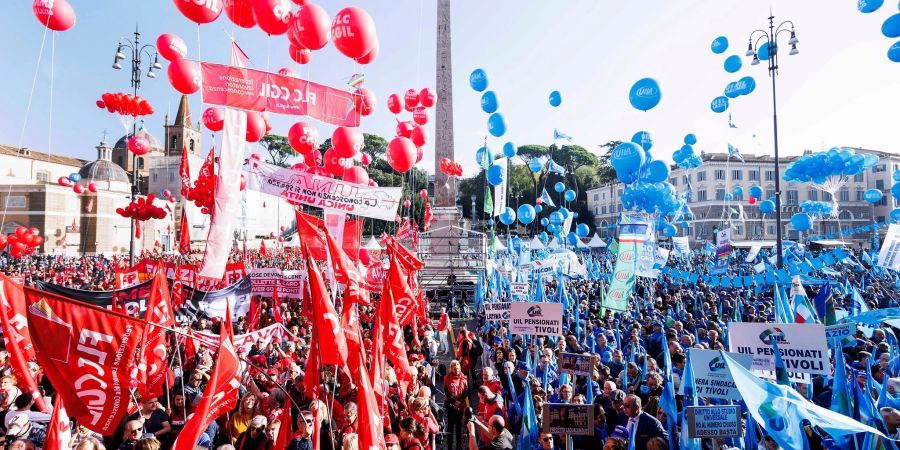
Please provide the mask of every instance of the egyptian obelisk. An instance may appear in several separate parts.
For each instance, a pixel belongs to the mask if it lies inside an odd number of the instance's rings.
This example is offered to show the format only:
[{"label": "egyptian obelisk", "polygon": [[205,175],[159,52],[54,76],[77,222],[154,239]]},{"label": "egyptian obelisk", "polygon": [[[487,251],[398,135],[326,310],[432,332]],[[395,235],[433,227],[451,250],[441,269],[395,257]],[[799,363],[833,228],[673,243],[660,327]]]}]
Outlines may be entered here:
[{"label": "egyptian obelisk", "polygon": [[451,31],[450,0],[437,0],[436,81],[437,100],[435,122],[436,133],[435,150],[435,175],[434,190],[435,206],[434,210],[435,220],[435,228],[445,227],[449,225],[457,225],[461,214],[456,205],[457,186],[455,178],[446,176],[440,169],[439,162],[444,157],[454,160],[454,146],[451,47]]}]

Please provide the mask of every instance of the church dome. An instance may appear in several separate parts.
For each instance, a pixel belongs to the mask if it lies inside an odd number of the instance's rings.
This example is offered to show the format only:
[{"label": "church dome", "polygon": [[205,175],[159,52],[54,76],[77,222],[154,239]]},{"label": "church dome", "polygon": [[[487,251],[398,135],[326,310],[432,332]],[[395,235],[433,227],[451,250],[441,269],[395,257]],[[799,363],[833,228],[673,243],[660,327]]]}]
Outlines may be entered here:
[{"label": "church dome", "polygon": [[[162,147],[158,139],[149,132],[142,126],[137,132],[138,135],[147,139],[151,146],[151,151],[162,151]],[[127,145],[129,140],[133,135],[132,133],[128,133],[128,134],[120,138],[115,144],[114,149],[119,150],[127,150]]]},{"label": "church dome", "polygon": [[130,181],[128,173],[120,166],[111,161],[110,156],[112,151],[104,139],[97,148],[98,152],[98,159],[94,161],[86,163],[80,168],[79,173],[85,184],[94,183],[99,188],[107,190],[120,190],[120,188],[130,185]]}]

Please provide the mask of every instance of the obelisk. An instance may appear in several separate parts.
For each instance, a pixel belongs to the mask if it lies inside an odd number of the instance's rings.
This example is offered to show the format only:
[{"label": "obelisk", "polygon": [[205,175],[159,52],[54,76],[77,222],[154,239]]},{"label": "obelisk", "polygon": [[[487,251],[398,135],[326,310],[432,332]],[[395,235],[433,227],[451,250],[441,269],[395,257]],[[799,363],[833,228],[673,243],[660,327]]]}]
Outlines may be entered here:
[{"label": "obelisk", "polygon": [[435,218],[435,228],[444,227],[457,224],[460,217],[460,212],[456,206],[457,187],[455,178],[449,177],[440,170],[439,161],[444,157],[454,160],[453,108],[452,95],[451,31],[450,0],[437,0],[436,81],[437,100],[435,122],[436,133],[435,148],[435,171],[434,194],[435,206],[434,210]]}]

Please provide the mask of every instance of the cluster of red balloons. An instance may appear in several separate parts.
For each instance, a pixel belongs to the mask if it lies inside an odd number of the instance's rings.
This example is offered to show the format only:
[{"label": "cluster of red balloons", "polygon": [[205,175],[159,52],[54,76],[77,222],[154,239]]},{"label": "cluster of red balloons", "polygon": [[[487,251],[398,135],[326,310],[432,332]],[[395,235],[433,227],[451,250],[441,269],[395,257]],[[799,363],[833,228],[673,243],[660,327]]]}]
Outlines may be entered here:
[{"label": "cluster of red balloons", "polygon": [[15,258],[19,258],[23,256],[32,254],[36,248],[43,244],[44,240],[37,228],[28,228],[20,226],[12,233],[7,236],[0,235],[0,249],[10,245],[9,254]]},{"label": "cluster of red balloons", "polygon": [[34,13],[38,21],[47,28],[54,31],[65,31],[71,28],[75,24],[76,18],[75,12],[69,3],[65,0],[33,0],[32,7]]},{"label": "cluster of red balloons", "polygon": [[105,108],[108,112],[125,116],[130,116],[135,117],[153,114],[154,110],[147,100],[129,93],[120,93],[105,93],[101,95],[101,100],[96,100],[96,106],[101,109]]},{"label": "cluster of red balloons", "polygon": [[213,205],[216,180],[214,174],[212,158],[207,158],[202,166],[198,177],[193,186],[187,189],[182,189],[181,194],[186,200],[191,201],[199,208],[203,214],[210,215]]},{"label": "cluster of red balloons", "polygon": [[447,175],[452,177],[453,176],[462,177],[462,169],[461,165],[457,162],[453,161],[448,158],[444,157],[439,161],[439,165],[442,172]]},{"label": "cluster of red balloons", "polygon": [[[245,138],[247,142],[252,143],[257,142],[270,132],[272,127],[265,115],[261,113],[253,111],[245,111],[247,121]],[[221,131],[224,126],[224,113],[222,109],[217,107],[209,107],[204,112],[202,116],[202,121],[205,127],[211,131],[216,132]]]},{"label": "cluster of red balloons", "polygon": [[153,193],[149,193],[146,198],[140,198],[135,201],[130,202],[126,208],[117,208],[116,212],[123,217],[138,221],[144,221],[152,219],[161,219],[165,218],[167,214],[164,209],[153,205],[153,201],[155,197]]},{"label": "cluster of red balloons", "polygon": [[81,177],[78,173],[74,173],[67,177],[61,177],[57,180],[59,185],[65,187],[72,187],[73,192],[77,195],[80,195],[84,193],[86,187],[87,191],[93,193],[97,193],[98,189],[94,183],[88,183],[86,186],[78,183],[81,181]]},{"label": "cluster of red balloons", "polygon": [[402,99],[399,94],[391,94],[387,100],[387,107],[393,114],[400,114],[404,109],[412,114],[412,120],[402,121],[398,120],[395,137],[388,146],[387,157],[389,163],[393,169],[401,173],[407,171],[422,159],[423,155],[422,147],[428,143],[429,139],[428,133],[425,127],[429,119],[428,109],[434,106],[436,102],[436,96],[433,90],[429,88],[425,88],[419,91],[412,89],[407,90]]}]

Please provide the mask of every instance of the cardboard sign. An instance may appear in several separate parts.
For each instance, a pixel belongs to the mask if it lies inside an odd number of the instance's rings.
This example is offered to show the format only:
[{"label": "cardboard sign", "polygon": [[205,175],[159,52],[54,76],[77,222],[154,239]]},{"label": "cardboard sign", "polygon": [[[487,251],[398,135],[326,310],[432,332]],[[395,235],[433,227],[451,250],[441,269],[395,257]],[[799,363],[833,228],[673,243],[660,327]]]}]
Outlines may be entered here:
[{"label": "cardboard sign", "polygon": [[513,302],[510,307],[510,331],[514,334],[545,336],[561,336],[563,327],[562,310],[562,304],[558,303]]},{"label": "cardboard sign", "polygon": [[888,229],[881,248],[879,252],[877,264],[878,266],[892,269],[896,271],[900,270],[900,225],[895,224],[891,224]]},{"label": "cardboard sign", "polygon": [[831,374],[830,354],[825,336],[825,327],[820,324],[795,324],[730,322],[729,327],[729,349],[734,352],[752,355],[753,359],[751,370],[768,371],[774,370],[774,352],[771,340],[775,340],[782,355],[782,359],[788,372],[794,372],[827,375]]},{"label": "cardboard sign", "polygon": [[510,292],[512,296],[528,297],[529,289],[529,283],[516,283],[510,283]]},{"label": "cardboard sign", "polygon": [[693,438],[722,438],[737,437],[741,436],[741,424],[740,407],[737,405],[724,405],[722,406],[687,406],[686,411],[686,416],[688,424],[688,437]]},{"label": "cardboard sign", "polygon": [[484,302],[485,318],[488,321],[508,320],[510,317],[510,302]]},{"label": "cardboard sign", "polygon": [[829,348],[837,348],[839,342],[843,348],[852,347],[856,345],[856,340],[855,335],[857,326],[857,322],[848,322],[840,324],[825,326],[826,337]]},{"label": "cardboard sign", "polygon": [[[739,400],[741,396],[735,385],[727,365],[721,356],[719,351],[711,350],[706,350],[691,348],[689,354],[694,380],[694,396],[730,400]],[[745,368],[750,369],[753,359],[750,355],[734,353],[728,353],[729,356]],[[686,381],[682,379],[678,394],[683,396]]]},{"label": "cardboard sign", "polygon": [[302,299],[304,295],[306,280],[308,276],[306,270],[287,270],[283,271],[277,268],[255,268],[250,271],[249,275],[252,285],[252,291],[254,295],[258,295],[266,297],[271,297],[277,286],[279,298],[298,298]]},{"label": "cardboard sign", "polygon": [[546,433],[574,435],[594,435],[593,414],[594,405],[563,404],[545,403],[543,408],[542,421],[542,431]]},{"label": "cardboard sign", "polygon": [[592,361],[593,357],[589,355],[570,353],[561,353],[559,357],[559,372],[574,375],[590,376],[592,369]]}]

